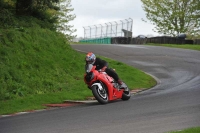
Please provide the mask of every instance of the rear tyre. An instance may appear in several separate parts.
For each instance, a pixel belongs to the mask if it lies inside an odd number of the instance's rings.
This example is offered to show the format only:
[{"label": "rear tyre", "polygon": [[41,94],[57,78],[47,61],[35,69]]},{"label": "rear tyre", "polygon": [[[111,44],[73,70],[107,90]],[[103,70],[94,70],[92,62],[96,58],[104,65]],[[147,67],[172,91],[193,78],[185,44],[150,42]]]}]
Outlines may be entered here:
[{"label": "rear tyre", "polygon": [[94,96],[99,103],[104,104],[108,103],[108,96],[107,92],[105,88],[102,88],[100,91],[100,88],[96,85],[94,85],[94,87],[93,85],[91,89]]}]

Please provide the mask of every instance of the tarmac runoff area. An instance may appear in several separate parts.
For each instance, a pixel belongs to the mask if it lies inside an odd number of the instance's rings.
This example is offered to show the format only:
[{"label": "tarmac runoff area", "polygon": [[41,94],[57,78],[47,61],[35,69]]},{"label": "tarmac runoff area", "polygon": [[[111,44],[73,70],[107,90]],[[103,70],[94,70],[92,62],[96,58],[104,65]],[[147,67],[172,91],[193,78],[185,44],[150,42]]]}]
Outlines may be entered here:
[{"label": "tarmac runoff area", "polygon": [[[70,100],[66,100],[62,103],[58,104],[45,104],[43,105],[47,107],[46,109],[36,110],[32,110],[20,112],[15,113],[6,115],[0,115],[0,118],[13,116],[27,114],[27,113],[31,113],[43,111],[48,110],[59,108],[70,107],[82,104],[93,103],[97,103],[97,102],[94,97],[88,97],[87,100],[81,100],[83,101],[76,100],[78,101]],[[136,90],[131,90],[131,94],[133,95],[145,90],[147,89],[134,89]]]}]

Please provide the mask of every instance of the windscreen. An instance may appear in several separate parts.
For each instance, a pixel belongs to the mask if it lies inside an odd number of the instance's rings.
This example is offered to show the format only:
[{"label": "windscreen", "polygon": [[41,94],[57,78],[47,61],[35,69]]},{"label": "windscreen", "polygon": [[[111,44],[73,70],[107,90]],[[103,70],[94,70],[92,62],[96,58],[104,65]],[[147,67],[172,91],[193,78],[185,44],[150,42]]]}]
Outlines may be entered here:
[{"label": "windscreen", "polygon": [[88,74],[92,69],[93,65],[91,64],[87,64],[85,67],[85,70]]}]

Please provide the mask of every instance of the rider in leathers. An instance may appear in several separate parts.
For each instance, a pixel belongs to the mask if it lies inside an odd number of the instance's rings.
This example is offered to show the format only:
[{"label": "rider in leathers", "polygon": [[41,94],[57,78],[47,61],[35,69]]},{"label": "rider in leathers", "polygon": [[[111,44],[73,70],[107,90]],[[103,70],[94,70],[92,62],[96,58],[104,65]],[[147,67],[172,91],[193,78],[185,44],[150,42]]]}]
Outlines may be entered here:
[{"label": "rider in leathers", "polygon": [[117,74],[113,69],[109,68],[108,67],[108,63],[104,60],[103,60],[100,58],[95,56],[95,54],[91,52],[90,52],[86,54],[86,59],[85,57],[86,63],[87,64],[91,64],[96,66],[96,70],[100,70],[101,68],[101,71],[105,71],[109,76],[113,77],[114,80],[117,81],[120,86],[120,88],[123,88],[123,83],[119,78]]}]

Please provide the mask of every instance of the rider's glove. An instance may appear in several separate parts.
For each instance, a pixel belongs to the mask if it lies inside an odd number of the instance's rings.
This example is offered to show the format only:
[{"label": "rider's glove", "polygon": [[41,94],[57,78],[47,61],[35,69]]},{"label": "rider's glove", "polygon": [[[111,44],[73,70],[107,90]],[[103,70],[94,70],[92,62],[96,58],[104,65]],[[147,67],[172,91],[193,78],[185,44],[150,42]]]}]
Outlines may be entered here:
[{"label": "rider's glove", "polygon": [[107,67],[105,66],[100,70],[104,72],[105,71]]}]

